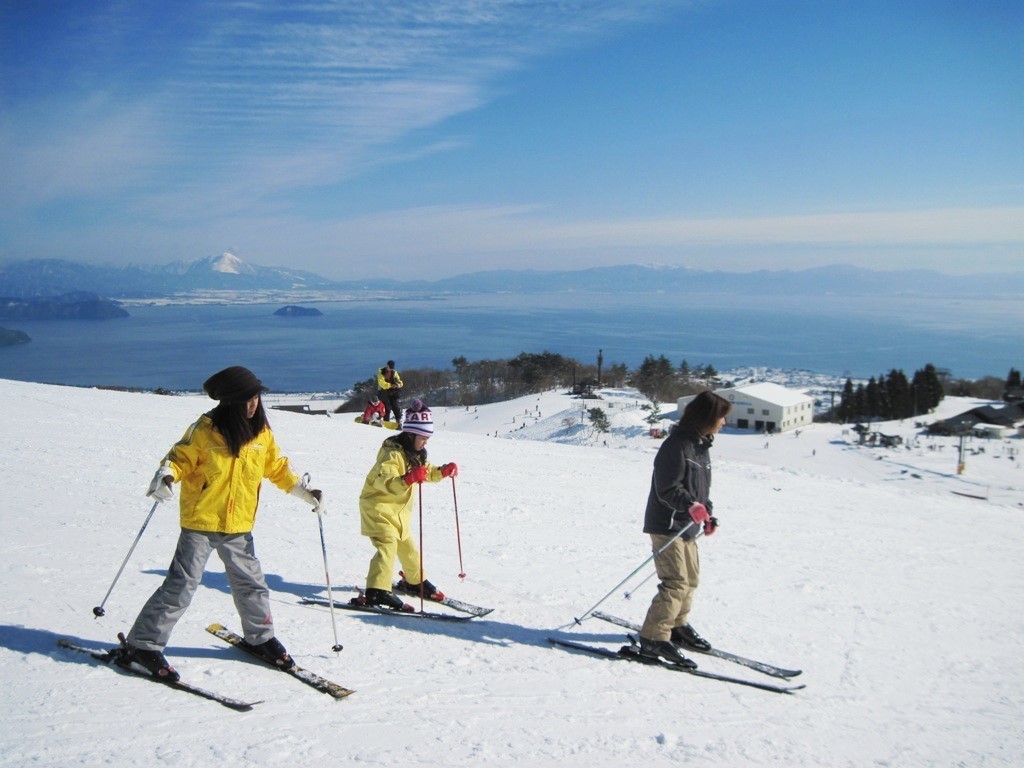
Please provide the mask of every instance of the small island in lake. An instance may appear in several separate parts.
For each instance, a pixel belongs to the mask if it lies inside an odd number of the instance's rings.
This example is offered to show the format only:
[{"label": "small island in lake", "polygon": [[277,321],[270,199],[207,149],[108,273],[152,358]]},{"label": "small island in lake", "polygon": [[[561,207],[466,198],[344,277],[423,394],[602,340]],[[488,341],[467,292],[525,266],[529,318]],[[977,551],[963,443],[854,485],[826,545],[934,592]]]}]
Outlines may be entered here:
[{"label": "small island in lake", "polygon": [[275,316],[290,317],[307,317],[322,316],[322,312],[315,308],[302,307],[295,305],[289,305],[277,310],[274,314]]},{"label": "small island in lake", "polygon": [[0,319],[27,320],[100,320],[129,317],[129,313],[115,302],[88,292],[75,292],[48,298],[26,298],[0,297]]},{"label": "small island in lake", "polygon": [[22,331],[0,327],[0,347],[10,346],[30,342],[31,338],[27,334]]}]

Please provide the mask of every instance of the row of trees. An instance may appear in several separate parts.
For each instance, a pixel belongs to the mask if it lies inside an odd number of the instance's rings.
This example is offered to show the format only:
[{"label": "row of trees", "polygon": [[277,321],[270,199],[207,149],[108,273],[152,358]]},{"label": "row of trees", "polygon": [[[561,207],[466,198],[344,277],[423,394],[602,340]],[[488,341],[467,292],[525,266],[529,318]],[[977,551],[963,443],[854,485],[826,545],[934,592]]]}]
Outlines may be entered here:
[{"label": "row of trees", "polygon": [[[470,362],[465,356],[454,357],[451,369],[420,368],[401,371],[407,397],[418,397],[431,404],[446,405],[471,405],[502,401],[532,393],[598,383],[598,368],[561,355],[546,351],[539,354],[525,352],[512,359],[488,359]],[[1000,399],[1008,392],[1021,390],[1021,372],[1012,368],[1006,380],[989,376],[975,381],[950,379],[948,372],[927,364],[909,379],[902,370],[894,370],[856,385],[848,378],[841,394],[841,401],[826,418],[844,423],[861,421],[910,418],[932,411],[946,395]],[[709,364],[691,367],[685,359],[678,367],[664,356],[648,355],[633,372],[623,363],[614,363],[600,371],[600,385],[609,387],[634,386],[652,403],[672,402],[682,396],[723,386],[714,367]],[[355,395],[338,410],[362,410],[364,402],[377,390],[375,377],[355,383]]]},{"label": "row of trees", "polygon": [[859,383],[856,387],[849,378],[845,383],[840,404],[835,408],[834,419],[842,423],[870,420],[887,420],[908,418],[927,413],[937,407],[945,395],[940,375],[934,365],[929,364],[916,372],[909,381],[903,371],[894,369],[889,374],[870,378],[867,384]]},{"label": "row of trees", "polygon": [[[452,369],[441,370],[429,367],[401,370],[406,396],[418,397],[431,404],[450,405],[470,405],[496,402],[561,387],[571,387],[574,383],[595,381],[597,376],[596,366],[582,364],[571,358],[545,351],[539,354],[525,352],[512,359],[487,359],[471,362],[464,355],[452,359]],[[377,391],[376,378],[372,378],[354,383],[354,396],[340,408],[344,410],[362,409],[364,401]],[[625,365],[614,365],[602,377],[607,386],[621,386],[627,382],[628,370]]]},{"label": "row of trees", "polygon": [[977,380],[957,379],[949,379],[944,382],[944,389],[947,395],[951,396],[970,397],[993,400],[1019,400],[1022,393],[1022,375],[1020,370],[1011,368],[1005,380],[994,376],[987,376]]},{"label": "row of trees", "polygon": [[[407,396],[442,405],[469,405],[496,402],[557,388],[598,383],[599,368],[559,354],[546,351],[540,353],[523,353],[511,359],[489,359],[470,361],[464,356],[453,358],[451,369],[419,368],[401,370]],[[685,360],[677,368],[665,357],[648,356],[632,373],[624,363],[614,363],[600,370],[600,385],[610,387],[633,386],[654,402],[673,401],[683,395],[707,388],[718,374],[710,364],[691,367]],[[365,402],[377,389],[375,377],[354,383],[354,395],[339,410],[361,410]]]},{"label": "row of trees", "polygon": [[721,385],[717,380],[718,371],[710,364],[700,365],[692,369],[685,359],[677,368],[663,355],[656,357],[648,355],[630,377],[630,383],[649,399],[654,402],[671,402],[683,396],[696,393],[703,389]]}]

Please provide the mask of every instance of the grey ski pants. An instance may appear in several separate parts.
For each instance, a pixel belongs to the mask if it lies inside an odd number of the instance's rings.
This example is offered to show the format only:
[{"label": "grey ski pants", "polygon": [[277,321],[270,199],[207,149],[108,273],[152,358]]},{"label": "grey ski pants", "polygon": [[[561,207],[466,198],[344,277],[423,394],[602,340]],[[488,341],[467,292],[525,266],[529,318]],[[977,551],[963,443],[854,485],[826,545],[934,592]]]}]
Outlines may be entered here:
[{"label": "grey ski pants", "polygon": [[237,534],[224,534],[182,529],[173,558],[164,581],[144,605],[127,637],[128,643],[140,649],[162,651],[167,644],[174,627],[191,603],[212,551],[216,550],[224,565],[233,600],[240,617],[245,640],[251,644],[263,643],[275,636],[268,589],[259,561],[256,557],[251,533]]}]

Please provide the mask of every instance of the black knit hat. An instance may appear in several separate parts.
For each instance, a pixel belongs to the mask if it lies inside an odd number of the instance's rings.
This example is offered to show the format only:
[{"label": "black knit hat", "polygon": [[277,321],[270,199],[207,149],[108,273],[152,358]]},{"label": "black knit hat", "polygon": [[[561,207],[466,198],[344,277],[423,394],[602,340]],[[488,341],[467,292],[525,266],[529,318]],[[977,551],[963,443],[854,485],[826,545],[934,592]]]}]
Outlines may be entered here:
[{"label": "black knit hat", "polygon": [[256,376],[247,368],[240,366],[233,366],[224,369],[213,375],[204,382],[203,389],[212,399],[227,403],[244,402],[259,394],[268,390]]}]

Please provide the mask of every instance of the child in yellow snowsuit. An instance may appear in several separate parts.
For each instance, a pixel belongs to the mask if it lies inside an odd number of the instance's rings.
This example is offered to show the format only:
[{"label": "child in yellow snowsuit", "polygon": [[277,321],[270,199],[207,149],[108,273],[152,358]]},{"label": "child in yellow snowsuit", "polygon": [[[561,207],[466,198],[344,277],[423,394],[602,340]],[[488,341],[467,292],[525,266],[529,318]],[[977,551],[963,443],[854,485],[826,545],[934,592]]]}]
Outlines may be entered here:
[{"label": "child in yellow snowsuit", "polygon": [[419,408],[411,408],[406,412],[400,433],[385,440],[380,448],[375,465],[367,475],[360,497],[361,535],[368,536],[376,551],[369,565],[365,595],[355,602],[404,610],[404,602],[392,593],[392,581],[396,556],[404,569],[403,591],[415,594],[423,593],[427,598],[438,600],[444,597],[431,582],[422,580],[420,555],[412,535],[411,518],[414,487],[426,482],[438,482],[444,478],[457,476],[458,468],[453,462],[437,468],[428,462],[425,445],[433,433],[432,413],[418,402]]}]

